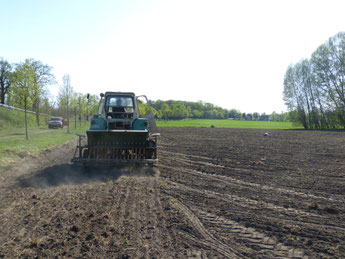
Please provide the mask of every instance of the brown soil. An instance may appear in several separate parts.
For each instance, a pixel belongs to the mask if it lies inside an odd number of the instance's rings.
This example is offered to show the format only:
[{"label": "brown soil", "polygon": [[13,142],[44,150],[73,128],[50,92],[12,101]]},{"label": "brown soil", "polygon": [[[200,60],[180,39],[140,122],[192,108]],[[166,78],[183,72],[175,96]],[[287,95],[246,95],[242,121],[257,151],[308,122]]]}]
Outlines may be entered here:
[{"label": "brown soil", "polygon": [[52,150],[47,150],[38,158],[27,157],[24,161],[1,172],[0,177],[0,258],[71,257],[98,258],[345,258],[345,252],[345,151],[345,132],[292,131],[272,130],[267,137],[264,130],[200,128],[163,128],[159,146],[160,163],[156,168],[127,167],[116,169],[98,169],[88,170],[72,167],[69,162],[74,152],[75,142]]}]

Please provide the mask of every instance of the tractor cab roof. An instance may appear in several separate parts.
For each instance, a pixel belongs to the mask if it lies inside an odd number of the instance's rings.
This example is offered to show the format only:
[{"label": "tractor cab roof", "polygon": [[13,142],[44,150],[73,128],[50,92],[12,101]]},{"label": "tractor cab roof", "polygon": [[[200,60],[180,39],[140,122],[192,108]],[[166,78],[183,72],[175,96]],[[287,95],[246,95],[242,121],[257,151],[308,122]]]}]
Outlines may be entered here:
[{"label": "tractor cab roof", "polygon": [[120,96],[135,96],[135,94],[131,92],[106,92],[105,95],[106,96],[112,95],[117,96],[117,95]]}]

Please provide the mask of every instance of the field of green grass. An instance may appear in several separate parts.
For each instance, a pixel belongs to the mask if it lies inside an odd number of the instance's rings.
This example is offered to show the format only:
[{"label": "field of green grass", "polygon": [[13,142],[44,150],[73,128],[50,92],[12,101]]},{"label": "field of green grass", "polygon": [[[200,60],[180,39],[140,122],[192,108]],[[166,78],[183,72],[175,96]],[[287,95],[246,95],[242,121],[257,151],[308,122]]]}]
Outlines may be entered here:
[{"label": "field of green grass", "polygon": [[74,130],[74,121],[70,121],[70,133],[67,135],[67,127],[60,129],[48,129],[49,116],[40,116],[40,127],[37,126],[36,118],[35,114],[27,113],[28,131],[29,139],[25,140],[25,135],[24,112],[0,107],[0,168],[15,162],[20,161],[20,159],[29,156],[35,156],[45,149],[64,144],[73,139],[77,140],[76,132],[85,134],[85,130],[89,128],[89,122],[82,122],[82,124],[77,123],[77,128]]},{"label": "field of green grass", "polygon": [[300,128],[302,127],[295,126],[290,122],[279,122],[257,121],[253,121],[231,120],[218,120],[196,119],[192,119],[188,120],[168,121],[156,121],[158,127],[211,127],[212,124],[217,128],[239,128],[262,129],[293,129]]},{"label": "field of green grass", "polygon": [[76,143],[78,138],[74,133],[80,133],[85,134],[85,132],[89,127],[88,122],[85,126],[84,122],[80,128],[78,123],[76,127],[78,128],[74,129],[74,123],[70,123],[70,134],[67,133],[67,126],[62,129],[50,129],[46,126],[36,127],[30,127],[28,130],[29,139],[25,141],[25,128],[14,128],[10,129],[8,128],[4,128],[0,130],[0,167],[6,166],[23,158],[29,156],[35,156],[45,149],[64,144],[69,141],[75,139]]}]

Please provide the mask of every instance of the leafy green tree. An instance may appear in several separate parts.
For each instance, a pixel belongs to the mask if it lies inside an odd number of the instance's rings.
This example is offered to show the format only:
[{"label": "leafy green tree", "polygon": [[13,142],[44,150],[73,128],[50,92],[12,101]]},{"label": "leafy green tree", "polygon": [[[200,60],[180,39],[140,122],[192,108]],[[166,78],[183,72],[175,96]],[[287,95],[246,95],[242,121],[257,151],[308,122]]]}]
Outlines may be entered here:
[{"label": "leafy green tree", "polygon": [[191,115],[193,118],[201,118],[205,115],[204,114],[202,110],[193,109],[195,110],[192,110]]},{"label": "leafy green tree", "polygon": [[270,115],[270,119],[271,121],[280,122],[286,121],[285,117],[285,113],[281,112],[280,114],[275,112],[275,111]]},{"label": "leafy green tree", "polygon": [[11,78],[12,83],[11,84],[11,88],[10,92],[11,98],[15,103],[18,106],[23,108],[25,113],[25,132],[26,140],[28,140],[27,116],[28,107],[31,107],[37,97],[34,93],[37,91],[35,81],[35,73],[33,68],[29,62],[25,61],[25,63],[21,63],[17,65],[13,74]]},{"label": "leafy green tree", "polygon": [[311,128],[320,129],[345,127],[345,78],[344,74],[345,68],[345,33],[341,32],[331,38],[325,43],[319,46],[313,54],[310,60],[302,60],[294,65],[290,65],[287,70],[284,79],[284,100],[290,112],[289,117],[304,126],[304,128]]},{"label": "leafy green tree", "polygon": [[[138,107],[139,113],[142,117],[143,116],[150,114],[150,110],[148,104],[140,102],[138,102]],[[153,106],[152,108],[154,109]]]},{"label": "leafy green tree", "polygon": [[36,117],[37,125],[40,126],[40,115],[39,117],[42,101],[46,96],[47,94],[47,87],[48,85],[56,83],[55,77],[52,73],[52,67],[48,66],[49,65],[44,64],[40,61],[32,59],[26,59],[25,62],[31,65],[34,71],[34,78],[35,90],[33,93],[35,96],[35,100],[33,104],[32,105],[33,110],[36,112]]},{"label": "leafy green tree", "polygon": [[229,112],[229,118],[240,119],[242,117],[242,113],[238,110],[234,109],[231,109]]},{"label": "leafy green tree", "polygon": [[162,116],[163,119],[170,119],[172,116],[172,112],[169,107],[170,106],[166,103],[164,103],[161,108]]},{"label": "leafy green tree", "polygon": [[[77,96],[77,100],[76,100],[78,108],[78,116],[80,116],[80,120],[83,116],[84,117],[88,120],[90,114],[97,114],[98,112],[98,107],[100,98],[98,95],[94,95],[78,93]],[[86,125],[86,120],[85,123]]]},{"label": "leafy green tree", "polygon": [[96,113],[99,103],[100,98],[99,97],[98,95],[90,95],[88,102],[88,105],[89,115]]},{"label": "leafy green tree", "polygon": [[269,115],[268,115],[264,113],[262,115],[261,113],[259,120],[262,121],[268,121],[269,119]]},{"label": "leafy green tree", "polygon": [[[41,100],[42,104],[41,110],[44,111],[45,114],[49,115],[53,114],[52,113],[53,108],[49,101],[49,99],[50,98],[46,97]],[[48,124],[49,120],[49,117],[47,116],[43,117],[45,118],[45,124]]]},{"label": "leafy green tree", "polygon": [[345,71],[345,33],[342,32],[329,39],[326,43],[322,45],[312,54],[311,63],[314,75],[316,85],[320,92],[318,96],[320,103],[325,104],[320,106],[320,111],[323,112],[323,115],[327,113],[329,119],[330,111],[333,111],[337,118],[339,124],[345,127],[345,79],[344,75]]},{"label": "leafy green tree", "polygon": [[285,103],[290,111],[295,110],[297,111],[298,121],[302,124],[304,128],[308,128],[307,120],[307,116],[305,108],[306,107],[305,102],[305,97],[303,94],[303,90],[304,86],[303,82],[305,82],[300,72],[302,65],[301,61],[299,64],[289,66],[286,72],[284,80],[284,99]]}]

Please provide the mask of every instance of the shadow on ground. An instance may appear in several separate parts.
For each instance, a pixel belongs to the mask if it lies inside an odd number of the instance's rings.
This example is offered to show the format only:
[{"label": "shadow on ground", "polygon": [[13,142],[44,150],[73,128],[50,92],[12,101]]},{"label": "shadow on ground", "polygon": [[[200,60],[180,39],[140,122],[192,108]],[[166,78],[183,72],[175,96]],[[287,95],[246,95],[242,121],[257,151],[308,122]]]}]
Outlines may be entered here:
[{"label": "shadow on ground", "polygon": [[36,188],[44,188],[55,187],[61,185],[75,185],[88,183],[93,182],[106,182],[110,180],[114,181],[123,175],[136,176],[145,176],[153,174],[153,170],[149,168],[145,167],[132,167],[132,166],[117,168],[90,168],[74,167],[69,164],[62,164],[46,168],[29,177],[19,179],[16,186],[23,188],[31,187]]}]

